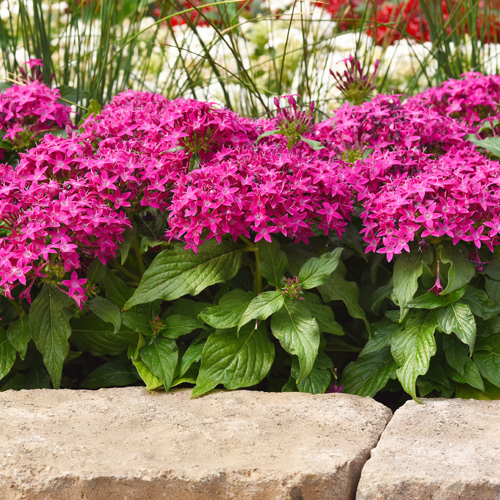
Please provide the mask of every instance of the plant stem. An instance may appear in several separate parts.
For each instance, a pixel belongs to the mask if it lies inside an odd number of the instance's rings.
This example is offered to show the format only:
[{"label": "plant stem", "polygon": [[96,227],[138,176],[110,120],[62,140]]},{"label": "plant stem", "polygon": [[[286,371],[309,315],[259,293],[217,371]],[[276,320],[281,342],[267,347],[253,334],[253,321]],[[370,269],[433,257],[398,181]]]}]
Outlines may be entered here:
[{"label": "plant stem", "polygon": [[130,271],[126,268],[120,264],[114,258],[114,260],[110,262],[110,265],[121,272],[122,273],[136,282],[139,283],[141,278]]},{"label": "plant stem", "polygon": [[262,275],[260,269],[259,252],[257,248],[255,251],[255,264],[254,285],[254,290],[256,294],[260,294],[262,291]]},{"label": "plant stem", "polygon": [[134,238],[134,248],[137,258],[141,276],[144,275],[146,269],[142,255],[140,251],[139,242],[137,235]]}]

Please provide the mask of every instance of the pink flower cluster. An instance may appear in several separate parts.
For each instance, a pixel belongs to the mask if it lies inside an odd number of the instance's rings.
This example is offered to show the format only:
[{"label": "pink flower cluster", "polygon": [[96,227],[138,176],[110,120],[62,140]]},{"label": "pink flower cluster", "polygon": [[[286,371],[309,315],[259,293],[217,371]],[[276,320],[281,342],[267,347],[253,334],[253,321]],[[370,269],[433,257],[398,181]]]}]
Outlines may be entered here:
[{"label": "pink flower cluster", "polygon": [[341,162],[328,162],[315,158],[307,148],[286,149],[285,145],[268,144],[252,149],[247,148],[223,149],[200,168],[181,176],[173,189],[173,196],[169,221],[170,229],[167,234],[170,238],[183,239],[194,250],[203,240],[216,238],[219,242],[226,233],[235,240],[241,235],[259,242],[260,238],[271,242],[271,234],[280,233],[296,241],[307,241],[318,229],[325,232],[334,231],[340,235],[353,208],[352,189],[353,172]]},{"label": "pink flower cluster", "polygon": [[459,80],[453,79],[446,81],[441,85],[427,90],[420,94],[408,100],[418,106],[424,106],[434,110],[443,116],[449,116],[463,119],[470,123],[478,122],[488,117],[497,115],[499,111],[498,107],[500,102],[500,75],[485,76],[479,73],[470,72],[463,75]]},{"label": "pink flower cluster", "polygon": [[485,158],[471,146],[455,148],[436,158],[419,151],[407,152],[377,153],[364,162],[363,168],[379,173],[383,164],[387,176],[385,182],[366,185],[361,191],[364,209],[360,216],[363,223],[362,235],[368,244],[367,250],[386,254],[389,262],[395,254],[410,250],[409,244],[414,241],[421,241],[427,237],[451,240],[454,245],[461,241],[471,243],[478,248],[483,244],[493,251],[493,245],[500,244],[500,163]]},{"label": "pink flower cluster", "polygon": [[[479,249],[483,244],[490,249],[500,243],[500,164],[481,155],[465,137],[480,126],[478,109],[487,109],[490,117],[495,118],[494,93],[495,78],[471,74],[404,102],[397,96],[380,96],[360,106],[342,106],[333,117],[313,127],[308,124],[293,141],[282,133],[260,137],[264,132],[287,129],[282,121],[298,116],[281,112],[279,119],[250,120],[206,102],[179,99],[172,101],[156,94],[129,91],[119,95],[99,115],[88,118],[81,133],[72,133],[66,138],[45,135],[40,144],[25,153],[16,167],[0,164],[0,288],[7,297],[30,297],[32,287],[41,280],[58,286],[81,305],[85,299],[85,269],[95,257],[106,263],[114,258],[127,227],[145,220],[152,207],[164,214],[168,223],[167,238],[180,240],[195,251],[204,240],[241,237],[270,241],[273,234],[280,234],[295,241],[306,241],[314,235],[333,232],[340,236],[354,212],[360,213],[361,231],[368,250],[386,254],[388,260],[426,238],[464,242]],[[64,125],[66,111],[43,114],[42,124]],[[15,99],[31,103],[28,91],[21,89]],[[456,96],[467,96],[470,91],[470,99],[459,97],[459,108],[450,109]],[[487,98],[477,88],[491,93]],[[321,150],[311,140],[322,143]]]},{"label": "pink flower cluster", "polygon": [[[71,123],[69,117],[71,108],[56,101],[60,98],[59,90],[52,89],[35,80],[25,85],[15,85],[0,94],[0,139],[7,141],[11,144],[13,150],[19,151],[30,147],[40,140],[44,133],[60,129],[71,128]],[[0,158],[3,158],[5,149],[0,148]]]}]

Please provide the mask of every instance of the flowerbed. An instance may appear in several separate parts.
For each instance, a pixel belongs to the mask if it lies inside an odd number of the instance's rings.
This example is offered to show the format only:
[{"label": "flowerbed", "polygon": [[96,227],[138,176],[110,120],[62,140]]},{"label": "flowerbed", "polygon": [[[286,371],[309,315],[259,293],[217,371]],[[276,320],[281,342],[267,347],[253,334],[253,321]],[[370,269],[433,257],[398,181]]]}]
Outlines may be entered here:
[{"label": "flowerbed", "polygon": [[[344,105],[325,121],[313,124],[313,107],[302,112],[293,95],[276,100],[276,118],[251,120],[207,102],[179,99],[172,101],[156,94],[129,91],[119,95],[97,115],[88,116],[78,131],[66,130],[66,137],[47,134],[14,165],[0,165],[0,317],[0,372],[5,389],[27,387],[104,387],[144,382],[149,389],[194,384],[193,397],[222,385],[229,389],[253,386],[269,390],[295,390],[318,393],[336,389],[365,396],[402,389],[413,397],[429,395],[490,398],[499,397],[500,377],[497,361],[500,350],[500,264],[497,247],[500,241],[500,164],[494,159],[500,78],[470,73],[404,101],[398,96],[381,95],[359,106]],[[17,130],[7,109],[22,96],[34,104],[37,82],[0,96],[0,121],[7,130]],[[22,130],[34,126],[16,117]],[[64,125],[48,112],[41,115]]]}]

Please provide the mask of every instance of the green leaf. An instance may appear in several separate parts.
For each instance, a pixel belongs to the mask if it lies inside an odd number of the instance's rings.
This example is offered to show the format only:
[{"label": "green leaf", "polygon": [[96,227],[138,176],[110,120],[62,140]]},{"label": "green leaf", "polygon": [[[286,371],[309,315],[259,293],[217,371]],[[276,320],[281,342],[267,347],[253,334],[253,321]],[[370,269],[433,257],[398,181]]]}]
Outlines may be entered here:
[{"label": "green leaf", "polygon": [[86,278],[87,276],[88,283],[92,285],[101,282],[104,278],[106,274],[107,269],[97,257],[92,262],[88,268]]},{"label": "green leaf", "polygon": [[211,306],[211,304],[206,302],[195,301],[191,299],[180,298],[174,301],[171,307],[168,308],[167,313],[169,315],[173,315],[177,314],[189,316],[193,318],[198,318],[202,311]]},{"label": "green leaf", "polygon": [[225,329],[237,326],[241,317],[255,296],[254,292],[246,292],[237,288],[221,297],[217,306],[206,308],[200,313],[199,317],[209,325],[217,329]]},{"label": "green leaf", "polygon": [[485,390],[484,384],[477,366],[470,358],[466,357],[465,360],[464,371],[463,375],[459,373],[452,368],[449,368],[449,375],[451,379],[455,381],[463,384],[467,384],[481,391]]},{"label": "green leaf", "polygon": [[145,273],[138,288],[123,308],[128,309],[138,304],[151,302],[157,299],[173,300],[187,294],[196,295],[209,286],[218,283],[229,280],[235,276],[241,266],[243,249],[230,242],[223,242],[219,244],[214,240],[210,240],[198,248],[198,255],[190,250],[186,250],[177,246],[171,249],[163,250],[153,261]]},{"label": "green leaf", "polygon": [[473,352],[476,335],[476,324],[475,319],[468,305],[461,303],[455,303],[447,306],[447,307],[440,309],[438,319],[440,328],[447,334],[455,333],[457,336],[463,343],[468,345],[471,353]]},{"label": "green leaf", "polygon": [[150,370],[152,374],[160,379],[167,393],[174,376],[174,372],[177,365],[178,357],[178,349],[175,341],[160,337],[152,338],[150,345],[143,347],[139,352],[141,359]]},{"label": "green leaf", "polygon": [[249,325],[242,329],[238,337],[235,329],[217,331],[209,336],[203,350],[200,369],[195,388],[192,392],[192,397],[197,397],[213,389],[219,384],[223,384],[227,389],[232,390],[257,384],[267,375],[273,363],[275,351],[273,343],[269,339],[266,328],[261,326],[256,330]]},{"label": "green leaf", "polygon": [[323,149],[327,149],[323,146],[321,142],[309,139],[303,136],[300,136],[300,139],[308,144],[313,150],[318,151]]},{"label": "green leaf", "polygon": [[412,300],[418,288],[418,280],[423,271],[424,257],[424,253],[418,252],[403,253],[396,256],[395,261],[393,275],[393,282],[394,286],[393,295],[393,300],[395,304],[399,306],[402,313],[402,320],[405,314],[402,312],[408,307],[408,303]]},{"label": "green leaf", "polygon": [[500,400],[500,389],[487,381],[484,381],[485,389],[484,391],[480,391],[471,387],[467,385],[459,386],[457,388],[455,397],[463,399],[493,400]]},{"label": "green leaf", "polygon": [[181,336],[188,334],[197,329],[206,327],[202,322],[194,318],[188,316],[176,315],[166,317],[163,321],[164,327],[161,331],[161,336],[171,339],[176,339]]},{"label": "green leaf", "polygon": [[500,303],[500,281],[491,279],[491,278],[486,277],[485,280],[485,290],[489,298],[496,303]]},{"label": "green leaf", "polygon": [[25,388],[26,386],[25,375],[21,373],[17,373],[17,374],[9,378],[4,385],[0,388],[0,392],[3,392],[7,390],[21,390]]},{"label": "green leaf", "polygon": [[71,343],[80,350],[98,356],[110,355],[115,356],[127,350],[128,346],[137,344],[138,340],[138,333],[123,328],[116,334],[110,324],[103,321],[96,316],[92,314],[72,321],[72,333],[70,339]]},{"label": "green leaf", "polygon": [[190,172],[199,168],[200,168],[200,166],[201,158],[199,154],[200,153],[194,152],[190,158],[188,170],[188,172]]},{"label": "green leaf", "polygon": [[3,92],[8,89],[13,87],[14,83],[13,82],[9,82],[1,81],[0,84],[0,92]]},{"label": "green leaf", "polygon": [[[84,90],[68,86],[69,85],[59,85],[59,90],[61,98],[65,99],[77,105],[78,101],[84,99],[88,97],[88,93]],[[63,103],[66,104],[68,103]]]},{"label": "green leaf", "polygon": [[298,278],[302,289],[310,289],[322,285],[326,281],[339,265],[340,255],[343,249],[339,247],[329,253],[325,253],[318,258],[311,258],[301,268]]},{"label": "green leaf", "polygon": [[441,295],[446,295],[451,293],[469,283],[475,274],[475,267],[474,263],[464,259],[463,255],[466,251],[459,245],[453,246],[450,244],[446,244],[441,247],[441,254],[440,259],[442,263],[450,264],[448,272],[448,282],[446,288],[441,293]]},{"label": "green leaf", "polygon": [[484,139],[479,139],[473,134],[469,134],[466,138],[475,145],[485,149],[495,156],[500,158],[500,137],[488,137]]},{"label": "green leaf", "polygon": [[149,318],[144,314],[138,312],[134,310],[130,310],[122,313],[121,317],[124,325],[129,328],[135,332],[148,336],[151,336],[153,333]]},{"label": "green leaf", "polygon": [[455,337],[455,336],[447,335],[443,337],[443,349],[447,363],[460,375],[464,375],[465,364],[468,357],[468,349],[467,345],[460,341]]},{"label": "green leaf", "polygon": [[[102,114],[102,107],[99,103],[99,102],[94,99],[91,99],[89,104],[87,108],[87,113],[84,114],[80,120],[78,124],[80,128],[88,117],[89,118],[92,114],[95,116]],[[80,91],[80,100],[82,96],[81,93],[81,89]],[[74,96],[76,100],[76,92],[75,92]],[[66,99],[71,100],[67,96]],[[76,89],[72,89],[74,90],[76,91]]]},{"label": "green leaf", "polygon": [[482,350],[483,346],[479,342],[473,357],[474,361],[483,377],[496,386],[500,388],[500,334],[490,336],[487,340],[487,345],[483,345],[489,350]]},{"label": "green leaf", "polygon": [[121,309],[122,309],[125,304],[129,298],[133,295],[134,289],[128,286],[114,273],[107,268],[105,276],[103,280],[103,285],[105,292],[107,298]]},{"label": "green leaf", "polygon": [[257,145],[260,140],[266,137],[267,137],[278,134],[279,132],[278,128],[277,130],[273,130],[267,131],[260,135],[256,140],[254,144]]},{"label": "green leaf", "polygon": [[500,313],[500,305],[492,301],[483,290],[477,289],[471,286],[469,286],[461,301],[469,306],[473,314],[480,317],[485,320],[491,319],[492,318]]},{"label": "green leaf", "polygon": [[21,315],[16,321],[10,323],[9,327],[7,331],[7,336],[10,342],[14,347],[20,356],[21,360],[24,360],[26,353],[28,344],[31,339],[31,332],[29,326],[29,316],[25,315]]},{"label": "green leaf", "polygon": [[401,330],[402,328],[401,324],[393,322],[385,318],[377,323],[374,333],[365,345],[359,356],[364,356],[370,353],[378,351],[388,346],[390,346],[393,334]]},{"label": "green leaf", "polygon": [[496,256],[489,264],[485,266],[481,274],[485,274],[491,278],[495,280],[500,280],[500,259]]},{"label": "green leaf", "polygon": [[42,355],[44,363],[51,378],[54,388],[59,388],[61,382],[63,363],[69,351],[69,344],[68,340],[71,333],[69,321],[72,315],[74,307],[74,301],[55,287],[45,286],[31,304],[29,315],[29,323],[31,334],[37,348]]},{"label": "green leaf", "polygon": [[407,303],[407,307],[415,309],[435,309],[440,307],[444,307],[451,303],[458,301],[465,293],[467,287],[465,286],[457,290],[456,290],[448,295],[436,295],[436,293],[432,291],[429,291],[418,297]]},{"label": "green leaf", "polygon": [[137,382],[136,376],[129,362],[119,359],[112,359],[95,369],[86,376],[81,383],[80,387],[88,389],[96,389],[108,387],[120,387],[132,385]]},{"label": "green leaf", "polygon": [[42,366],[35,366],[26,374],[25,389],[46,389],[50,388],[51,379],[46,369]]},{"label": "green leaf", "polygon": [[262,239],[257,244],[259,251],[259,266],[262,276],[272,285],[279,288],[284,275],[288,267],[288,261],[286,255],[281,249],[279,245],[275,239],[270,243]]},{"label": "green leaf", "polygon": [[318,353],[320,338],[320,334],[317,322],[311,315],[305,305],[298,301],[286,301],[283,308],[272,316],[271,323],[271,329],[273,334],[280,342],[284,350],[293,355],[297,355],[300,366],[300,372],[296,382],[299,383],[307,377],[311,371]]},{"label": "green leaf", "polygon": [[120,244],[118,248],[121,256],[121,265],[124,265],[127,259],[133,242],[137,234],[137,229],[135,226],[132,228],[127,228],[123,234],[124,241]]},{"label": "green leaf", "polygon": [[202,334],[195,339],[190,345],[183,355],[180,363],[179,370],[179,378],[183,377],[184,375],[189,369],[193,364],[199,362],[201,359],[202,353],[206,340],[206,334]]},{"label": "green leaf", "polygon": [[159,378],[154,375],[146,364],[138,358],[132,358],[132,362],[137,370],[138,374],[146,385],[148,391],[157,389],[163,385],[163,382]]},{"label": "green leaf", "polygon": [[330,306],[323,304],[320,297],[313,293],[307,292],[303,296],[304,300],[303,303],[307,308],[311,314],[312,317],[316,319],[320,332],[325,333],[329,333],[341,336],[345,334],[340,324],[335,321],[333,312]]},{"label": "green leaf", "polygon": [[115,333],[120,329],[121,323],[121,318],[120,311],[119,307],[109,300],[99,296],[96,296],[87,303],[87,307],[98,317],[102,320],[113,325]]},{"label": "green leaf", "polygon": [[4,378],[10,371],[15,362],[17,353],[15,347],[11,343],[8,338],[7,333],[4,329],[0,328],[0,380]]},{"label": "green leaf", "polygon": [[[300,392],[315,394],[323,394],[328,388],[330,384],[333,371],[333,364],[330,358],[324,353],[320,352],[315,361],[313,368],[307,377],[297,384],[297,387]],[[300,367],[297,358],[294,358],[291,371],[292,377],[296,380],[300,373]]]},{"label": "green leaf", "polygon": [[282,387],[281,392],[297,392],[298,390],[298,388],[294,378],[291,376],[290,375],[289,379],[286,384]]},{"label": "green leaf", "polygon": [[391,354],[389,347],[386,347],[380,350],[369,352],[348,365],[343,372],[341,382],[344,385],[343,392],[365,397],[368,396],[373,397],[381,390],[385,387],[389,379],[396,379],[396,374],[397,366]]},{"label": "green leaf", "polygon": [[371,327],[362,308],[359,304],[359,289],[357,283],[345,280],[346,269],[343,263],[339,261],[339,265],[325,283],[319,287],[320,294],[325,302],[340,300],[344,302],[351,317],[363,320],[368,331],[371,332]]},{"label": "green leaf", "polygon": [[428,370],[431,357],[436,353],[436,342],[434,337],[434,333],[438,325],[438,313],[436,310],[428,311],[418,310],[408,316],[403,325],[403,329],[394,333],[391,342],[391,352],[398,365],[397,376],[404,390],[416,400],[416,381],[419,375],[424,375]]},{"label": "green leaf", "polygon": [[238,332],[243,325],[254,319],[264,320],[281,309],[284,305],[285,301],[281,291],[270,291],[262,293],[253,299],[248,305],[241,317],[238,324]]}]

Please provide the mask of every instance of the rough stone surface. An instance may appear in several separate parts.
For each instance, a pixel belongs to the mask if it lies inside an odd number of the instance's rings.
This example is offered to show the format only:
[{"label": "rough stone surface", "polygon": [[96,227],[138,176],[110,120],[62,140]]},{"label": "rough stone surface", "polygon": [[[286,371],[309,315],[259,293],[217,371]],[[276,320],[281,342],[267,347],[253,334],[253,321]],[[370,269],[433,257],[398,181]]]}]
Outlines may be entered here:
[{"label": "rough stone surface", "polygon": [[371,399],[339,394],[317,395],[290,393],[275,394],[250,391],[216,392],[199,399],[189,400],[189,390],[147,393],[145,389],[137,387],[94,391],[44,390],[0,393],[0,500],[158,500],[216,500],[274,500],[353,499],[361,470],[391,415],[388,409]]},{"label": "rough stone surface", "polygon": [[400,500],[404,499],[475,500],[500,500],[500,401],[454,400],[424,400],[424,405],[409,401],[395,413],[363,470],[356,498],[358,500]]}]

